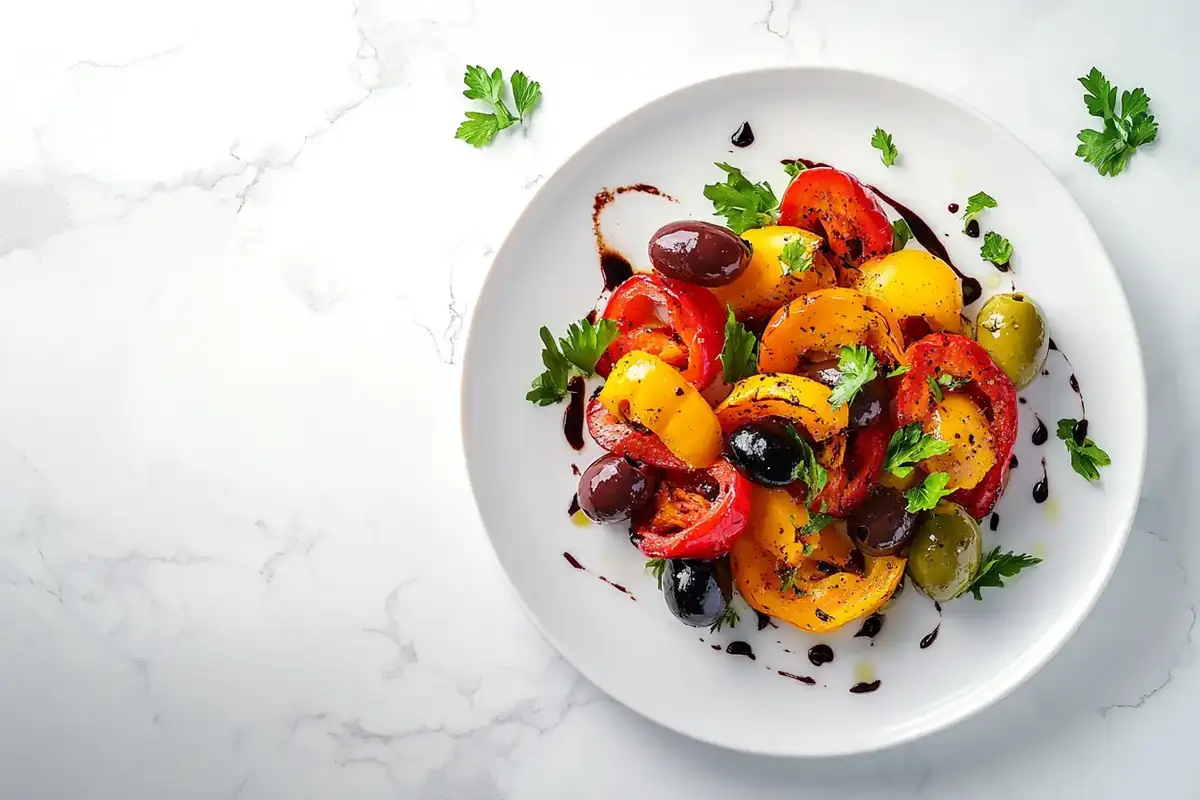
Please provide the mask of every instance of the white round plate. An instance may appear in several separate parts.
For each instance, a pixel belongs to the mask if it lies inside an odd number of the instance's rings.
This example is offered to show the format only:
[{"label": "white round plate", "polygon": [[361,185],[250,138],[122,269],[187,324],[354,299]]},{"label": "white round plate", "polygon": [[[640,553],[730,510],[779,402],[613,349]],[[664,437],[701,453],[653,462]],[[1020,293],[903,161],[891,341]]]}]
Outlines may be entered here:
[{"label": "white round plate", "polygon": [[[464,443],[474,495],[495,551],[527,611],[551,643],[582,673],[617,700],[664,726],[716,745],[763,754],[822,756],[868,751],[910,740],[961,720],[1015,689],[1054,654],[1089,612],[1118,560],[1139,498],[1145,454],[1146,422],[1144,375],[1134,325],[1121,287],[1094,231],[1076,203],[1034,154],[998,125],[955,100],[887,78],[845,70],[796,68],[731,75],[685,88],[640,109],[603,132],[570,159],[532,199],[494,260],[471,326],[463,375]],[[1016,468],[1000,506],[998,531],[985,530],[986,544],[1041,555],[1045,563],[976,601],[969,596],[947,604],[939,636],[927,650],[917,644],[939,621],[932,604],[910,588],[890,612],[877,639],[853,638],[859,625],[820,638],[783,626],[758,631],[743,602],[740,626],[717,633],[685,627],[671,616],[623,526],[575,526],[566,512],[577,482],[570,465],[587,466],[599,450],[571,451],[562,434],[563,406],[540,408],[523,399],[540,366],[539,325],[559,334],[593,307],[602,286],[591,220],[594,194],[602,188],[645,182],[678,200],[624,194],[603,218],[604,233],[636,265],[645,266],[647,237],[661,224],[682,217],[712,218],[702,187],[722,179],[713,161],[727,161],[781,191],[788,181],[779,159],[804,156],[848,170],[916,211],[938,232],[958,266],[982,280],[986,294],[1009,290],[1009,279],[979,258],[980,240],[968,238],[947,205],[984,190],[999,201],[980,221],[1013,240],[1016,286],[1040,301],[1062,353],[1051,352],[1045,375],[1023,394]],[[1079,417],[1079,401],[1067,383],[1073,370],[1084,390],[1091,434],[1114,461],[1095,486],[1073,473],[1053,425],[1061,417]],[[876,125],[892,133],[901,156],[887,169],[869,143]],[[831,644],[837,659],[821,668],[810,664],[804,653],[819,640]],[[1030,494],[1045,458],[1051,500],[1038,506]],[[758,138],[746,149],[733,149],[729,137],[745,119]],[[1052,430],[1047,445],[1031,445],[1036,411]],[[723,652],[734,639],[751,643],[756,660]],[[848,687],[861,679],[882,681],[874,694],[851,694]],[[598,574],[629,588],[637,602],[598,579]],[[810,686],[780,675],[781,671],[816,679]],[[588,571],[573,569],[562,553],[571,552]]]}]

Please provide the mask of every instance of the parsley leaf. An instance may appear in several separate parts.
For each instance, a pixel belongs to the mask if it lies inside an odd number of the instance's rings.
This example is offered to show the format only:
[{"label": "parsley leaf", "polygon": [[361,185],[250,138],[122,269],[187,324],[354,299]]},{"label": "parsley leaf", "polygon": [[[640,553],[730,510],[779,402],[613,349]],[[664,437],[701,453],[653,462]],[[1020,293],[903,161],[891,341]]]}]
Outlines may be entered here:
[{"label": "parsley leaf", "polygon": [[757,339],[744,325],[737,321],[732,306],[727,306],[728,314],[725,329],[725,339],[722,351],[718,357],[722,364],[724,381],[731,385],[744,378],[757,373]]},{"label": "parsley leaf", "polygon": [[596,363],[608,347],[618,336],[617,324],[611,319],[601,319],[595,325],[585,318],[577,323],[572,323],[568,328],[566,337],[559,340],[564,357],[587,376],[594,373]]},{"label": "parsley leaf", "polygon": [[780,570],[778,573],[781,583],[779,591],[783,592],[794,588],[795,583],[798,571],[796,567],[787,567]]},{"label": "parsley leaf", "polygon": [[843,377],[830,394],[829,402],[832,408],[836,409],[850,402],[869,382],[877,377],[878,363],[874,355],[867,347],[861,345],[852,347],[841,346],[838,369]]},{"label": "parsley leaf", "polygon": [[960,378],[944,373],[937,378],[937,384],[949,391],[957,390],[970,383],[970,379]]},{"label": "parsley leaf", "polygon": [[786,242],[782,248],[778,258],[784,268],[784,274],[789,276],[802,273],[813,267],[813,249],[810,244],[810,240],[800,236],[795,236]]},{"label": "parsley leaf", "polygon": [[512,75],[510,80],[518,115],[523,121],[528,111],[529,113],[541,98],[541,88],[539,82],[531,81],[522,71],[515,71]]},{"label": "parsley leaf", "polygon": [[750,182],[738,168],[718,161],[716,165],[728,175],[725,182],[705,186],[703,195],[713,203],[715,215],[725,217],[729,228],[738,235],[749,229],[774,224],[778,200],[768,182],[756,184]]},{"label": "parsley leaf", "polygon": [[826,470],[819,462],[811,445],[789,424],[785,428],[800,450],[801,457],[793,473],[793,480],[803,481],[808,487],[808,503],[812,502],[825,486],[828,479],[828,474]]},{"label": "parsley leaf", "polygon": [[997,265],[1003,266],[1008,264],[1013,254],[1013,247],[1008,239],[997,233],[990,231],[985,234],[984,241],[980,251],[982,258]]},{"label": "parsley leaf", "polygon": [[1098,467],[1111,465],[1111,459],[1107,453],[1096,445],[1091,438],[1084,437],[1083,442],[1078,442],[1075,437],[1075,430],[1080,421],[1073,419],[1062,419],[1058,421],[1056,434],[1058,438],[1064,442],[1070,455],[1072,468],[1079,474],[1089,481],[1099,480],[1100,476]]},{"label": "parsley leaf", "polygon": [[914,513],[935,508],[941,498],[953,493],[956,489],[946,489],[950,477],[944,472],[935,472],[926,476],[922,484],[906,492],[907,509],[910,513]]},{"label": "parsley leaf", "polygon": [[967,205],[963,217],[964,227],[986,209],[998,207],[996,200],[989,195],[983,192],[978,192],[968,198]]},{"label": "parsley leaf", "polygon": [[933,377],[932,375],[927,378],[927,383],[934,398],[937,402],[941,402],[944,398],[943,392],[941,387]]},{"label": "parsley leaf", "polygon": [[892,222],[893,236],[893,251],[898,251],[904,249],[909,241],[913,238],[912,232],[907,222],[903,218]]},{"label": "parsley leaf", "polygon": [[795,533],[797,543],[804,537],[822,530],[832,523],[836,519],[832,516],[824,513],[810,512],[807,522],[802,526],[796,528]]},{"label": "parsley leaf", "polygon": [[519,113],[515,117],[504,102],[504,80],[502,71],[498,68],[490,73],[482,66],[467,66],[464,80],[467,88],[463,93],[466,98],[485,102],[492,106],[493,113],[466,111],[466,119],[457,129],[455,136],[478,148],[488,145],[500,130],[510,127],[519,119],[523,121],[526,115],[537,102],[540,95],[540,85],[518,71],[513,73],[512,80],[513,93]]},{"label": "parsley leaf", "polygon": [[1093,67],[1089,74],[1078,79],[1087,91],[1084,98],[1089,114],[1104,120],[1103,130],[1083,129],[1077,137],[1081,143],[1075,154],[1093,165],[1101,175],[1115,176],[1123,172],[1136,149],[1157,139],[1158,124],[1149,110],[1150,99],[1142,88],[1122,92],[1119,109],[1117,105],[1117,87],[1113,86],[1097,68]]},{"label": "parsley leaf", "polygon": [[888,167],[892,166],[895,162],[898,155],[898,151],[894,144],[892,136],[881,128],[877,127],[871,140],[871,146],[881,151],[881,160],[884,165]]},{"label": "parsley leaf", "polygon": [[710,632],[714,633],[720,631],[726,625],[731,628],[735,627],[740,621],[740,616],[731,604],[726,606],[723,612],[710,627]]},{"label": "parsley leaf", "polygon": [[1041,563],[1042,559],[1025,554],[1016,554],[1010,551],[1001,555],[1000,548],[996,547],[987,555],[979,572],[968,588],[978,602],[982,600],[981,588],[1004,588],[1004,584],[1002,578],[1015,576],[1024,569]]},{"label": "parsley leaf", "polygon": [[527,393],[526,399],[540,406],[544,406],[559,402],[566,396],[571,364],[562,354],[547,327],[542,326],[539,331],[539,335],[544,345],[542,359],[546,370],[533,381],[531,391]]},{"label": "parsley leaf", "polygon": [[646,562],[645,569],[653,575],[657,581],[658,589],[661,591],[663,587],[663,578],[665,570],[667,566],[667,560],[662,558],[651,558]]},{"label": "parsley leaf", "polygon": [[906,374],[910,369],[910,365],[901,364],[886,374],[885,378],[894,378]]},{"label": "parsley leaf", "polygon": [[889,443],[883,470],[902,478],[907,477],[912,471],[915,463],[929,457],[948,453],[950,444],[924,433],[919,423],[914,422],[904,426],[895,433]]},{"label": "parsley leaf", "polygon": [[789,177],[794,178],[807,168],[804,164],[798,161],[791,161],[784,163],[784,171]]}]

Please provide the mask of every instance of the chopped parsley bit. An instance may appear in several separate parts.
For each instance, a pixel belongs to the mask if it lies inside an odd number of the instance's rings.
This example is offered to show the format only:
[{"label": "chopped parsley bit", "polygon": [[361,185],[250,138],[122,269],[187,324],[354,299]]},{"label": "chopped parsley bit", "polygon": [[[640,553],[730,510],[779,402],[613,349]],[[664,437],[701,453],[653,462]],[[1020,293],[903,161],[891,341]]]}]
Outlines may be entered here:
[{"label": "chopped parsley bit", "polygon": [[1040,564],[1042,559],[1025,554],[1016,554],[1010,551],[1001,555],[1000,548],[996,547],[988,554],[980,571],[968,588],[978,602],[982,599],[981,588],[1004,588],[1004,584],[1002,578],[1015,576],[1024,569]]},{"label": "chopped parsley bit", "polygon": [[770,225],[775,222],[778,200],[768,182],[754,184],[745,177],[740,169],[718,161],[715,165],[727,174],[725,182],[705,186],[703,195],[713,203],[715,215],[725,217],[729,228],[738,235],[749,229]]},{"label": "chopped parsley bit", "polygon": [[926,458],[947,453],[950,448],[950,444],[924,433],[919,423],[914,422],[904,426],[895,433],[889,443],[883,469],[898,477],[907,477],[913,471],[913,465]]},{"label": "chopped parsley bit", "polygon": [[727,309],[728,313],[725,330],[725,339],[722,351],[718,357],[722,364],[724,381],[731,385],[744,378],[757,373],[757,339],[744,325],[737,321],[731,304]]},{"label": "chopped parsley bit", "polygon": [[871,140],[871,146],[881,151],[881,161],[885,166],[890,167],[895,163],[898,155],[898,151],[894,144],[892,135],[881,128],[877,127]]},{"label": "chopped parsley bit", "polygon": [[646,561],[645,569],[649,572],[656,578],[658,589],[662,591],[663,585],[663,577],[667,564],[667,560],[662,558],[653,558]]},{"label": "chopped parsley bit", "polygon": [[809,241],[805,237],[795,236],[786,242],[782,248],[779,256],[779,260],[783,266],[784,274],[789,276],[803,273],[813,267],[813,260],[814,250]]},{"label": "chopped parsley bit", "polygon": [[724,625],[733,628],[740,622],[740,616],[730,603],[709,629],[714,633],[720,631]]},{"label": "chopped parsley bit", "polygon": [[973,220],[986,209],[997,207],[997,202],[990,196],[983,192],[979,192],[968,198],[967,205],[963,216],[964,230],[967,224]]},{"label": "chopped parsley bit", "polygon": [[780,591],[786,591],[793,588],[797,577],[797,567],[787,567],[780,570],[778,574],[781,582]]},{"label": "chopped parsley bit", "polygon": [[851,347],[846,346],[840,347],[840,357],[838,369],[843,377],[834,388],[829,399],[830,406],[835,409],[851,402],[858,393],[872,380],[878,376],[878,363],[875,356],[866,346],[859,345]]},{"label": "chopped parsley bit", "polygon": [[1085,162],[1093,165],[1102,176],[1115,176],[1123,172],[1136,149],[1157,140],[1158,125],[1149,109],[1150,99],[1142,88],[1122,92],[1119,110],[1117,106],[1117,87],[1113,86],[1097,68],[1093,67],[1089,74],[1078,79],[1087,91],[1084,98],[1089,114],[1104,120],[1104,130],[1085,129],[1079,132],[1078,138],[1081,143],[1076,152]]},{"label": "chopped parsley bit", "polygon": [[907,222],[903,219],[899,219],[892,222],[893,236],[893,251],[898,251],[904,249],[909,241],[913,238],[912,232]]},{"label": "chopped parsley bit", "polygon": [[944,472],[935,472],[926,476],[922,484],[906,492],[907,510],[911,513],[934,509],[942,498],[953,493],[956,489],[946,489],[950,477]]},{"label": "chopped parsley bit", "polygon": [[1062,419],[1058,421],[1056,433],[1057,437],[1064,442],[1070,456],[1072,468],[1080,475],[1089,481],[1097,481],[1100,477],[1098,467],[1111,465],[1111,459],[1107,453],[1096,445],[1091,438],[1084,438],[1082,442],[1076,441],[1075,434],[1079,421],[1074,419]]},{"label": "chopped parsley bit", "polygon": [[910,365],[901,364],[886,374],[885,377],[889,378],[898,377],[907,373],[910,369]]},{"label": "chopped parsley bit", "polygon": [[791,161],[783,165],[785,173],[793,179],[807,168],[804,164],[798,161]]},{"label": "chopped parsley bit", "polygon": [[515,117],[505,103],[503,98],[505,85],[502,71],[498,68],[490,73],[480,66],[467,66],[464,80],[467,88],[463,93],[465,97],[486,102],[493,107],[494,113],[470,111],[466,112],[467,119],[460,124],[455,136],[478,148],[488,145],[499,131],[509,127],[517,121],[524,121],[526,116],[536,106],[541,94],[540,84],[531,80],[521,71],[514,72],[510,82],[517,111]]},{"label": "chopped parsley bit", "polygon": [[1013,246],[1008,239],[997,233],[989,231],[985,235],[984,241],[980,251],[982,258],[996,265],[1003,266],[1009,263],[1013,254]]},{"label": "chopped parsley bit", "polygon": [[[823,513],[811,512],[807,521],[802,527],[796,528],[796,541],[813,533],[821,531],[833,522],[835,518],[830,515]],[[795,526],[794,518],[791,523]],[[809,548],[813,545],[805,545]],[[810,551],[803,554],[808,555]]]}]

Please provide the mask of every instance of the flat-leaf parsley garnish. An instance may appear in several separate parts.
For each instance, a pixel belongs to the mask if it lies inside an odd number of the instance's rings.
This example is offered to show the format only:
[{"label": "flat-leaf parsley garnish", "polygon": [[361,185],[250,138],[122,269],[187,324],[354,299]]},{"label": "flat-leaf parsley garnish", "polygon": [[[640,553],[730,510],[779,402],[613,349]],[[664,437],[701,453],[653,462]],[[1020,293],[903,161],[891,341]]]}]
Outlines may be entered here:
[{"label": "flat-leaf parsley garnish", "polygon": [[715,215],[725,217],[729,228],[738,235],[749,229],[771,225],[775,222],[778,200],[769,183],[765,182],[755,184],[745,177],[740,169],[718,161],[716,165],[727,174],[725,182],[705,186],[703,195],[713,203]]},{"label": "flat-leaf parsley garnish", "polygon": [[904,426],[895,433],[889,443],[883,469],[901,478],[906,477],[911,473],[916,463],[930,457],[947,453],[950,448],[949,443],[924,433],[920,423],[915,422]]},{"label": "flat-leaf parsley garnish", "polygon": [[1097,68],[1093,67],[1089,74],[1078,79],[1087,91],[1084,98],[1089,114],[1104,120],[1103,130],[1084,129],[1077,135],[1080,142],[1076,155],[1093,165],[1102,176],[1115,176],[1123,172],[1135,151],[1140,147],[1155,141],[1157,137],[1158,125],[1149,110],[1150,99],[1142,88],[1122,92],[1119,107],[1117,103],[1118,88],[1112,85]]},{"label": "flat-leaf parsley garnish", "polygon": [[485,146],[493,140],[499,131],[509,127],[517,121],[523,121],[539,100],[541,93],[540,84],[531,80],[521,71],[514,72],[510,81],[517,113],[513,115],[504,100],[505,84],[502,71],[498,68],[489,73],[486,69],[480,66],[467,66],[464,79],[467,89],[462,93],[468,98],[485,102],[492,106],[493,113],[466,111],[466,120],[460,124],[455,136],[478,148]]},{"label": "flat-leaf parsley garnish", "polygon": [[892,166],[896,161],[898,154],[898,150],[895,146],[892,135],[881,128],[877,127],[871,140],[871,146],[880,151],[882,163],[888,167]]},{"label": "flat-leaf parsley garnish", "polygon": [[1070,455],[1072,468],[1080,475],[1089,481],[1097,481],[1100,477],[1098,468],[1111,465],[1110,456],[1090,438],[1084,437],[1082,441],[1077,440],[1075,433],[1079,425],[1079,421],[1074,419],[1060,419],[1057,424],[1056,436],[1063,441]]},{"label": "flat-leaf parsley garnish", "polygon": [[851,402],[858,393],[872,380],[878,376],[878,363],[873,353],[865,346],[859,345],[854,347],[845,346],[841,347],[838,369],[842,376],[840,381],[834,388],[829,399],[830,406],[835,409]]},{"label": "flat-leaf parsley garnish", "polygon": [[543,344],[542,360],[546,370],[533,381],[531,390],[526,395],[527,400],[541,406],[551,405],[562,400],[567,395],[567,385],[573,371],[587,376],[594,373],[596,363],[607,348],[616,338],[618,333],[616,325],[612,320],[602,319],[593,325],[588,319],[569,325],[567,335],[556,342],[545,325],[540,328],[539,335]]},{"label": "flat-leaf parsley garnish", "polygon": [[982,567],[974,580],[968,588],[976,600],[982,600],[981,588],[1004,588],[1004,584],[1002,578],[1015,576],[1023,570],[1041,563],[1042,559],[1024,553],[1018,554],[1011,551],[1002,554],[999,547],[995,547],[985,559]]},{"label": "flat-leaf parsley garnish", "polygon": [[717,356],[722,364],[724,381],[731,385],[742,379],[757,373],[757,341],[754,335],[736,319],[732,306],[729,306],[725,330],[725,340],[722,352]]}]

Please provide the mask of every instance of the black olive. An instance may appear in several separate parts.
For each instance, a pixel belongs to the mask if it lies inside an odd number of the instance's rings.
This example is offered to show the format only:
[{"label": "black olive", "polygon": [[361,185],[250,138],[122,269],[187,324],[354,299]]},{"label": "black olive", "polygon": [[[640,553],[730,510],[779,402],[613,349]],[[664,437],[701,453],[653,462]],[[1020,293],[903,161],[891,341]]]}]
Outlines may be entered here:
[{"label": "black olive", "polygon": [[794,481],[795,471],[802,457],[800,446],[785,428],[770,422],[758,422],[745,425],[731,432],[727,444],[729,457],[734,466],[752,482],[765,486],[784,486]]},{"label": "black olive", "polygon": [[888,398],[886,382],[880,378],[867,383],[851,402],[849,409],[849,428],[854,429],[864,428],[878,421],[883,415],[888,403]]},{"label": "black olive", "polygon": [[647,503],[653,494],[655,483],[653,478],[625,458],[609,454],[601,457],[584,470],[580,478],[578,490],[578,505],[586,516],[596,522],[603,523],[620,522],[629,519],[634,512]]},{"label": "black olive", "polygon": [[893,555],[905,550],[924,518],[924,512],[914,513],[908,511],[906,498],[897,490],[881,486],[847,517],[847,530],[861,550],[874,556]]},{"label": "black olive", "polygon": [[711,287],[726,285],[739,276],[749,265],[751,249],[747,242],[727,228],[711,223],[693,220],[684,220],[666,224],[652,235],[649,246],[649,260],[656,270],[667,277],[698,285]]},{"label": "black olive", "polygon": [[724,612],[733,595],[733,581],[731,568],[727,557],[714,560],[669,559],[663,577],[663,592],[668,609],[683,623],[693,627],[707,627],[712,625]]}]

